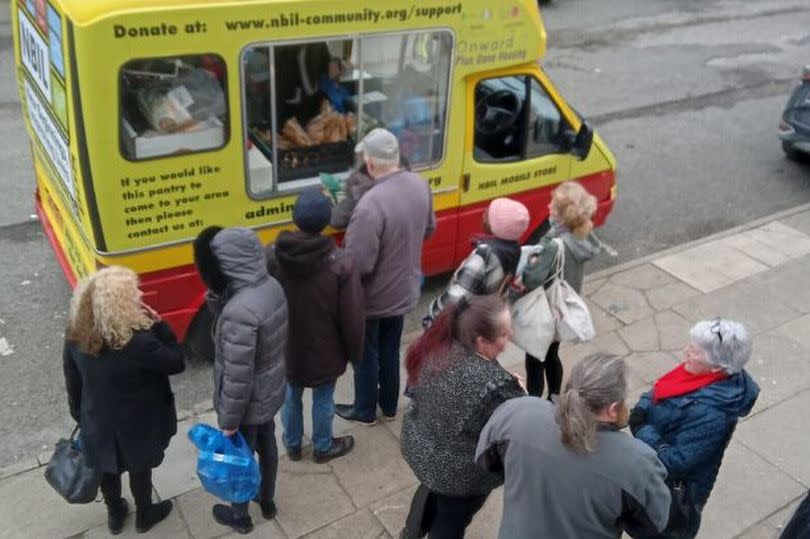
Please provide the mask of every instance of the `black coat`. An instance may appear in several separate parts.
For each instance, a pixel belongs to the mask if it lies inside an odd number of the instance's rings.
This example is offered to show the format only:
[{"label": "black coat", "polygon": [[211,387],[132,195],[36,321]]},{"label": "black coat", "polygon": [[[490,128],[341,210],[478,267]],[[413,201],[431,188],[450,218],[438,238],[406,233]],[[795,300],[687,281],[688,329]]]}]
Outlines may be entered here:
[{"label": "black coat", "polygon": [[161,464],[169,439],[177,432],[175,406],[168,375],[183,372],[185,364],[182,349],[166,322],[159,322],[149,330],[136,332],[128,344],[118,351],[104,346],[97,357],[81,353],[73,343],[66,341],[63,354],[63,364],[71,416],[79,423],[83,448],[90,465],[102,472],[145,471]]},{"label": "black coat", "polygon": [[359,274],[349,253],[336,248],[333,237],[297,232],[284,231],[280,233],[275,245],[268,249],[268,269],[281,283],[287,298],[289,318],[289,332],[286,374],[290,384],[300,387],[315,387],[334,381],[345,372],[348,361],[359,362],[362,356],[365,322],[362,285]]}]

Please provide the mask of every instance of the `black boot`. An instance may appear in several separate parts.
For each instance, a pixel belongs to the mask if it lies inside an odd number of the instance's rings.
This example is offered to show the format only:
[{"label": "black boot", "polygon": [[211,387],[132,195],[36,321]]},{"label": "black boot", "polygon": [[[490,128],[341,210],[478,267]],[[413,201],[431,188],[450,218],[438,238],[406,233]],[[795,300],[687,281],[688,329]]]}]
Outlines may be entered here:
[{"label": "black boot", "polygon": [[215,504],[212,510],[212,513],[215,521],[221,525],[230,527],[234,530],[241,534],[245,534],[250,533],[253,529],[253,525],[252,520],[249,515],[241,516],[237,516],[234,512],[232,507],[224,504]]},{"label": "black boot", "polygon": [[343,437],[333,438],[332,444],[330,448],[324,452],[314,451],[313,455],[315,463],[324,463],[347,454],[354,448],[354,439],[352,435],[348,435]]},{"label": "black boot", "polygon": [[109,530],[112,535],[118,535],[122,531],[129,508],[127,501],[123,498],[119,498],[116,502],[107,505],[108,522],[107,522]]},{"label": "black boot", "polygon": [[172,511],[173,505],[170,500],[165,500],[158,503],[152,503],[143,507],[137,507],[136,514],[136,531],[139,533],[145,533],[150,530],[153,526],[165,519]]}]

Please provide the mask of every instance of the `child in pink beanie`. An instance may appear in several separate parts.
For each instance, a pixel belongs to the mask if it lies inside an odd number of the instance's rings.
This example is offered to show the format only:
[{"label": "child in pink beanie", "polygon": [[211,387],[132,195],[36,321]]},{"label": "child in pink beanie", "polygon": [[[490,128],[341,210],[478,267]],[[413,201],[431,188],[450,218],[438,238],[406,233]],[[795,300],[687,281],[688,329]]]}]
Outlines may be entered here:
[{"label": "child in pink beanie", "polygon": [[484,213],[483,225],[484,233],[473,238],[474,249],[456,270],[445,291],[431,302],[428,312],[422,321],[424,327],[428,327],[443,308],[464,298],[469,299],[471,296],[493,294],[507,289],[515,275],[521,252],[520,240],[528,228],[530,221],[528,209],[521,203],[508,198],[495,198]]}]

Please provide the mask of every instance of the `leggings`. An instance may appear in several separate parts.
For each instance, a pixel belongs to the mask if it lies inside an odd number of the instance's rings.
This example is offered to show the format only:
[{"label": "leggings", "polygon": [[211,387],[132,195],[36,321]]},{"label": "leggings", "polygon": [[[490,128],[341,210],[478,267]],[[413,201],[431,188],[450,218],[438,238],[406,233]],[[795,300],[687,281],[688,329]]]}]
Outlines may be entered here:
[{"label": "leggings", "polygon": [[548,396],[560,395],[563,375],[563,368],[558,353],[560,342],[552,342],[545,356],[545,361],[541,361],[537,358],[527,353],[525,359],[527,390],[529,395],[540,397],[544,389],[544,371],[548,384]]},{"label": "leggings", "polygon": [[[152,469],[146,471],[136,472],[129,471],[129,475],[130,489],[135,501],[137,507],[148,507],[152,502],[151,492],[152,490],[152,483],[151,479]],[[100,486],[106,504],[110,505],[118,503],[121,498],[121,492],[122,488],[121,479],[121,474],[117,474],[103,473]]]},{"label": "leggings", "polygon": [[488,494],[480,496],[466,497],[447,496],[430,491],[426,486],[420,485],[414,495],[404,529],[399,537],[406,539],[420,539],[427,536],[431,539],[463,539],[467,527],[475,515],[482,507],[486,501]]}]

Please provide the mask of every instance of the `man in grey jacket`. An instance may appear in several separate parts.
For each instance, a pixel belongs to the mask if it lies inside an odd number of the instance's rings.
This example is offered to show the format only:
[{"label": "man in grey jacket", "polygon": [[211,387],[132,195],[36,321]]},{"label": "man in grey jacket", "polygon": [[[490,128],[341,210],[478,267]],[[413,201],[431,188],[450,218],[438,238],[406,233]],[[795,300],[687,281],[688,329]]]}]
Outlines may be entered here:
[{"label": "man in grey jacket", "polygon": [[[200,233],[194,243],[194,260],[201,277],[208,288],[206,298],[215,320],[213,337],[215,349],[214,380],[214,404],[219,426],[229,437],[239,431],[253,450],[258,452],[262,481],[258,498],[264,518],[275,518],[274,492],[278,461],[278,454],[274,430],[274,417],[283,403],[285,392],[285,354],[287,335],[287,306],[282,286],[267,273],[263,246],[253,231],[245,228],[231,228],[209,227]],[[218,504],[212,509],[215,521],[247,534],[253,527],[246,502],[230,506]]]},{"label": "man in grey jacket", "polygon": [[627,425],[626,386],[625,364],[621,358],[605,354],[592,354],[575,365],[557,406],[533,396],[511,399],[497,408],[480,434],[476,455],[477,462],[486,469],[504,475],[504,503],[499,539],[528,539],[538,537],[566,539],[618,539],[624,530],[633,537],[655,536],[663,530],[669,518],[670,492],[665,483],[666,471],[653,450],[620,430]]},{"label": "man in grey jacket", "polygon": [[363,358],[354,370],[355,400],[353,405],[336,404],[336,413],[345,419],[371,425],[376,423],[378,403],[382,411],[383,419],[392,420],[396,415],[399,392],[399,351],[404,315],[415,307],[418,302],[422,247],[423,242],[435,229],[435,217],[432,206],[432,193],[425,179],[401,168],[398,140],[390,131],[378,128],[368,133],[358,146],[374,184],[362,197],[352,213],[345,239],[345,248],[353,257],[361,275],[365,293],[366,324]]}]

